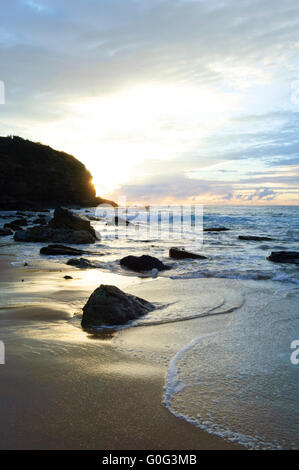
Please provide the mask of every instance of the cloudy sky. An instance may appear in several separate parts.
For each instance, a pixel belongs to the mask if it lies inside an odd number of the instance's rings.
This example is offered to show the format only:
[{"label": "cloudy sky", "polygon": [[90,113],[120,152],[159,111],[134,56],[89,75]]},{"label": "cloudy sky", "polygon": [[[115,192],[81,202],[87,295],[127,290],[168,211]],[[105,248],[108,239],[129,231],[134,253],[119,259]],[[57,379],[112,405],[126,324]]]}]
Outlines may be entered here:
[{"label": "cloudy sky", "polygon": [[130,202],[155,203],[256,204],[299,204],[299,2],[292,0],[11,0],[1,4],[0,29],[0,79],[5,87],[5,103],[0,105],[0,135],[14,134],[45,143],[74,155],[86,164],[92,173],[98,194],[113,197],[124,194]]}]

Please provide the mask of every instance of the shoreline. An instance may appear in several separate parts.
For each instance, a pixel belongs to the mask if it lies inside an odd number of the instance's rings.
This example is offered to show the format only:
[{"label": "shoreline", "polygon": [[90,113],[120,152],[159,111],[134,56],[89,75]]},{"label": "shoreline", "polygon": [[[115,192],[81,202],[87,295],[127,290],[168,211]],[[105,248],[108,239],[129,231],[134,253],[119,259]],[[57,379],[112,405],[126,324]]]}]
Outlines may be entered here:
[{"label": "shoreline", "polygon": [[[1,339],[6,345],[6,365],[0,367],[1,387],[0,406],[3,426],[6,431],[0,442],[0,447],[4,449],[107,449],[111,450],[142,449],[241,449],[242,447],[201,430],[171,414],[162,403],[163,390],[167,369],[164,365],[137,358],[128,352],[116,350],[113,339],[95,339],[67,321],[75,311],[72,302],[67,309],[63,308],[74,296],[74,291],[81,299],[87,296],[102,282],[118,281],[118,286],[124,288],[135,283],[144,285],[148,281],[104,273],[99,270],[82,271],[55,263],[54,271],[40,271],[11,266],[12,257],[1,256],[1,280],[13,291],[30,284],[32,297],[48,296],[52,303],[51,308],[36,305],[19,308],[11,307],[9,311],[1,310]],[[138,341],[152,337],[152,327],[125,329],[124,337],[138,336]],[[64,274],[72,275],[74,279],[67,281],[63,279]],[[165,326],[158,327],[163,337]],[[34,293],[37,284],[40,288]]]}]

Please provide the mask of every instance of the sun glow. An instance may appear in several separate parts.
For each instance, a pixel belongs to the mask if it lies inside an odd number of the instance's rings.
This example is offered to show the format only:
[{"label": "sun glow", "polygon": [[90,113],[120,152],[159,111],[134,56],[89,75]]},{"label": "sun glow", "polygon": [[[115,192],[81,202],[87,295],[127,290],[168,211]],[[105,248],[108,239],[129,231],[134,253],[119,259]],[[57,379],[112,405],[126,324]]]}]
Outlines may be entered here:
[{"label": "sun glow", "polygon": [[75,132],[76,137],[72,143],[73,151],[90,169],[94,177],[94,183],[98,192],[107,194],[119,185],[131,181],[134,177],[134,165],[139,165],[146,159],[163,159],[167,160],[183,154],[194,146],[199,146],[201,139],[222,123],[233,109],[238,109],[239,104],[235,95],[215,91],[207,88],[181,85],[168,85],[148,84],[133,87],[114,94],[86,99],[70,104],[70,112],[72,116],[68,123]]}]

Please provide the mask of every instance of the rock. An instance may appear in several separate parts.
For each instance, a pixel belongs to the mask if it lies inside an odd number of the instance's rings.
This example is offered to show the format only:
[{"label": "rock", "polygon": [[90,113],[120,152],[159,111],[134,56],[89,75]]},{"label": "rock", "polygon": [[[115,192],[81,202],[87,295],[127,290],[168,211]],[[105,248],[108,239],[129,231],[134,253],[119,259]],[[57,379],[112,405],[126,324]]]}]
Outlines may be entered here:
[{"label": "rock", "polygon": [[13,232],[11,228],[0,228],[0,236],[8,236],[13,234]]},{"label": "rock", "polygon": [[18,230],[20,227],[25,226],[27,225],[27,221],[28,220],[19,218],[20,219],[17,219],[5,224],[4,227],[5,228],[10,228],[14,230]]},{"label": "rock", "polygon": [[259,236],[244,236],[240,235],[238,238],[240,239],[238,240],[251,241],[272,241],[273,239],[274,238]]},{"label": "rock", "polygon": [[114,286],[102,285],[93,292],[83,309],[83,315],[81,324],[83,328],[88,328],[104,326],[122,325],[140,317],[155,309],[155,306],[151,303],[145,300],[129,294],[127,294]]},{"label": "rock", "polygon": [[128,269],[139,272],[145,271],[149,271],[155,268],[159,271],[170,269],[169,267],[165,265],[158,259],[154,257],[146,255],[139,256],[141,257],[133,256],[126,256],[120,260],[120,265]]},{"label": "rock", "polygon": [[186,251],[184,249],[180,249],[175,247],[171,247],[169,251],[169,255],[171,258],[178,259],[185,259],[189,258],[198,259],[207,259],[205,256],[201,255]]},{"label": "rock", "polygon": [[67,265],[75,266],[75,267],[83,269],[94,268],[98,268],[98,265],[92,262],[85,258],[76,258],[68,260]]},{"label": "rock", "polygon": [[66,246],[62,245],[49,245],[49,246],[41,248],[40,253],[40,254],[45,255],[79,255],[84,253],[84,250],[81,250]]},{"label": "rock", "polygon": [[72,276],[66,275],[65,274],[64,279],[68,280],[73,279]]},{"label": "rock", "polygon": [[45,218],[44,217],[40,217],[36,219],[34,219],[32,223],[34,224],[43,225],[47,225],[47,222]]},{"label": "rock", "polygon": [[130,221],[122,218],[118,216],[115,216],[112,220],[107,223],[107,225],[123,226],[127,226],[130,225]]},{"label": "rock", "polygon": [[17,225],[15,222],[12,222],[4,224],[3,228],[6,229],[10,229],[14,231],[22,230],[21,226]]},{"label": "rock", "polygon": [[231,230],[231,229],[224,227],[213,227],[211,228],[204,228],[203,231],[206,232],[220,232],[227,231]]},{"label": "rock", "polygon": [[61,204],[69,205],[74,204],[89,206],[95,206],[99,203],[92,182],[92,176],[83,164],[74,157],[63,152],[57,151],[48,146],[26,140],[19,137],[0,137],[0,206],[9,209],[30,209],[35,206],[40,209],[44,207],[51,207]]},{"label": "rock", "polygon": [[299,264],[299,252],[293,252],[282,251],[278,252],[271,252],[271,254],[266,258],[270,261],[281,263],[292,263]]},{"label": "rock", "polygon": [[55,208],[53,219],[49,223],[49,227],[61,229],[69,229],[75,231],[84,231],[89,232],[96,240],[97,238],[94,228],[91,225],[89,220],[85,217],[78,214],[74,214],[71,210],[61,207]]},{"label": "rock", "polygon": [[73,230],[61,229],[56,229],[46,226],[37,226],[24,230],[20,230],[16,231],[14,237],[15,241],[26,242],[62,243],[73,244],[87,244],[94,243],[96,240],[94,236],[90,233],[86,231]]},{"label": "rock", "polygon": [[118,207],[118,204],[113,201],[99,197],[96,197],[96,205],[105,205],[114,207]]}]

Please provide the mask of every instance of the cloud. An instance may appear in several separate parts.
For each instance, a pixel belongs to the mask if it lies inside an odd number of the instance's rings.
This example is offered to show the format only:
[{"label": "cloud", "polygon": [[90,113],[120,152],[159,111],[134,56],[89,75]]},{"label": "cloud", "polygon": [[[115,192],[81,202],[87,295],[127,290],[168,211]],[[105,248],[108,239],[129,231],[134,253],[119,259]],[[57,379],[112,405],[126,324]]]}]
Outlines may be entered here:
[{"label": "cloud", "polygon": [[[11,0],[1,7],[0,43],[1,79],[5,84],[6,104],[0,108],[0,133],[5,134],[16,133],[39,141],[43,135],[44,142],[77,154],[92,168],[93,162],[85,147],[92,148],[95,155],[101,154],[103,175],[109,162],[117,169],[120,159],[127,160],[132,180],[120,187],[119,192],[127,193],[130,198],[142,199],[212,197],[232,202],[239,195],[248,201],[279,200],[283,191],[275,192],[278,185],[296,191],[299,187],[295,169],[299,162],[299,108],[294,96],[294,84],[299,75],[298,56],[299,3],[289,0],[255,0],[106,0]],[[113,118],[110,131],[105,134],[95,127],[90,130],[90,121],[80,121],[80,114],[73,111],[71,104],[118,94],[132,87],[157,83],[169,87],[174,84],[191,88],[208,90],[220,97],[236,96],[236,105],[211,115],[218,124],[211,130],[204,127],[210,111],[209,103],[195,103],[202,120],[191,124],[194,112],[191,106],[189,116],[183,118],[180,108],[166,119],[159,117],[142,129],[127,131],[125,115],[123,129],[113,129]],[[117,143],[120,150],[113,160],[109,153],[100,154]],[[138,144],[139,164],[134,163],[130,151]],[[146,111],[141,108],[139,112],[142,118]],[[159,109],[161,103],[152,103]]]}]

